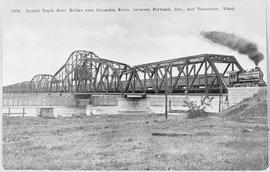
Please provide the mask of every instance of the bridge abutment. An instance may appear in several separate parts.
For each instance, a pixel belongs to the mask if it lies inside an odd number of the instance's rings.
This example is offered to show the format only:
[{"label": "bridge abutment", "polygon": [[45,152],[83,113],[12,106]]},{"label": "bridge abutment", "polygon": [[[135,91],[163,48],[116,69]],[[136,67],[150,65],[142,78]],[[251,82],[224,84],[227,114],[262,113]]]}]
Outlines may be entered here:
[{"label": "bridge abutment", "polygon": [[261,89],[265,87],[232,87],[230,88],[229,86],[228,91],[228,105],[231,106],[232,106],[240,102],[246,98],[247,98],[251,97]]}]

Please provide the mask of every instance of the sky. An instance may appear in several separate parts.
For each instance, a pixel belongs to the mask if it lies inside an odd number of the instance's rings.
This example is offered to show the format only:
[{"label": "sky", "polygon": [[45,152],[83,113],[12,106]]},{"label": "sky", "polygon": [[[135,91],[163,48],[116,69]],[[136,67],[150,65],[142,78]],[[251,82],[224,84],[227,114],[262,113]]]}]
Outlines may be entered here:
[{"label": "sky", "polygon": [[[264,1],[241,0],[236,2],[231,0],[224,1],[204,0],[198,1],[176,0],[150,0],[146,1],[140,0],[136,1],[126,0],[98,0],[64,1],[28,0],[22,1],[16,0],[8,1],[4,0],[2,4],[2,47],[3,85],[7,85],[31,80],[34,75],[39,74],[55,74],[58,69],[62,66],[74,50],[85,50],[92,51],[100,57],[129,64],[131,66],[140,64],[181,57],[207,53],[212,54],[223,54],[235,56],[243,68],[251,68],[255,67],[254,63],[245,56],[239,53],[226,47],[212,43],[201,36],[199,32],[206,31],[220,31],[233,33],[257,44],[260,51],[266,56],[266,44],[265,5]],[[60,13],[24,13],[25,9],[52,9],[60,8],[64,9],[89,8],[120,8],[129,8],[131,12],[118,12],[114,13],[108,12],[79,13],[73,12],[58,14]],[[201,7],[204,8],[218,7],[220,11],[215,11],[165,12],[133,12],[133,8],[160,8],[169,6],[172,10],[176,7],[185,9]],[[259,64],[266,76],[266,58]],[[233,11],[223,11],[221,7],[234,7]],[[20,9],[21,13],[12,13],[10,9]]]}]

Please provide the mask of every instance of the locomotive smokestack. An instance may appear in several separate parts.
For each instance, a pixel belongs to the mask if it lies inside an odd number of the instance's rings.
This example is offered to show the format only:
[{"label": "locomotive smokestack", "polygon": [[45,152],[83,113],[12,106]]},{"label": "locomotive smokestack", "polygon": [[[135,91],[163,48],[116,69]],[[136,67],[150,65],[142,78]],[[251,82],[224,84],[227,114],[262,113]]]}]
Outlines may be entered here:
[{"label": "locomotive smokestack", "polygon": [[258,48],[256,44],[246,39],[235,35],[231,33],[220,32],[216,31],[212,31],[210,32],[201,32],[201,35],[206,38],[210,40],[215,43],[222,45],[239,52],[240,54],[244,54],[248,56],[255,64],[257,67],[258,65],[258,64],[264,57],[262,53],[258,51]]}]

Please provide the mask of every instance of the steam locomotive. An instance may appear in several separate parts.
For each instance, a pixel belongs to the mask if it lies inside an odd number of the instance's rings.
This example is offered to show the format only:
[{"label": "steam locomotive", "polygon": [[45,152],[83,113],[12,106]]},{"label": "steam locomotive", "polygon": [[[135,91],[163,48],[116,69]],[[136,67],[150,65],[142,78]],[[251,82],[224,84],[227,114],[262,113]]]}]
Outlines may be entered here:
[{"label": "steam locomotive", "polygon": [[263,79],[263,73],[259,67],[255,67],[254,69],[246,70],[241,71],[243,72],[237,71],[230,71],[228,72],[229,76],[229,87],[249,87],[262,86],[266,86],[266,82]]}]

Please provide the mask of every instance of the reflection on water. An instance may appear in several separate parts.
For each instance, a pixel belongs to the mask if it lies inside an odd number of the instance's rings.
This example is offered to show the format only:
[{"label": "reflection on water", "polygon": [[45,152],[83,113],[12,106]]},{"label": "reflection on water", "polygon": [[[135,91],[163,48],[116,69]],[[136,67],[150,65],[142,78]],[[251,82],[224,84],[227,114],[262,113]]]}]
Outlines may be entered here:
[{"label": "reflection on water", "polygon": [[[25,115],[23,116],[37,116],[39,110],[38,109],[38,108],[47,107],[49,106],[6,106],[4,107],[3,108],[3,114],[10,112],[11,113],[10,116],[22,116],[23,114],[23,109],[24,107],[24,111]],[[51,106],[49,107],[53,108],[55,118],[56,117],[60,115],[63,116],[72,116],[72,114],[79,114],[86,113],[86,111],[85,107],[81,107],[61,106]],[[19,113],[17,114],[11,114],[13,113]]]}]

